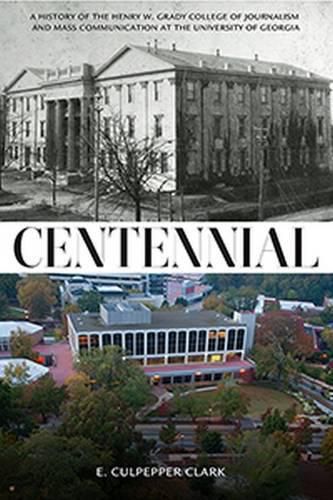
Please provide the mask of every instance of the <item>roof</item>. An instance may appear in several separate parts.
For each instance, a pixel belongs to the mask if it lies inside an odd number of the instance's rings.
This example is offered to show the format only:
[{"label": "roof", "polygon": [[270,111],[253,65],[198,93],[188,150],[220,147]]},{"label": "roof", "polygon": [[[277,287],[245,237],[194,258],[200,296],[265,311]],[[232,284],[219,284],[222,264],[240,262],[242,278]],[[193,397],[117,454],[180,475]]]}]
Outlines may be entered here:
[{"label": "roof", "polygon": [[[35,381],[49,373],[49,369],[43,366],[28,359],[20,358],[7,358],[5,359],[0,359],[0,378],[3,378],[5,375],[5,370],[6,366],[10,365],[10,364],[15,366],[24,364],[28,367],[27,380],[27,384]],[[15,385],[15,380],[13,382]]]},{"label": "roof", "polygon": [[157,366],[152,365],[143,367],[144,373],[151,376],[158,375],[162,376],[175,375],[183,375],[196,373],[200,374],[216,372],[235,372],[243,369],[244,370],[254,369],[255,365],[246,360],[239,360],[235,361],[230,361],[222,363],[221,362],[180,364],[173,364]]},{"label": "roof", "polygon": [[[233,70],[237,72],[244,72],[249,73],[249,67],[251,67],[251,73],[266,74],[273,76],[292,76],[302,78],[313,78],[328,82],[330,80],[317,74],[311,73],[304,69],[288,64],[280,62],[265,61],[254,59],[231,57],[220,55],[197,52],[191,52],[178,50],[171,50],[160,48],[156,49],[135,45],[133,47],[139,50],[150,54],[167,63],[171,64],[177,68],[189,68],[204,71],[208,70],[212,71],[229,70]],[[276,71],[273,75],[272,70]]]},{"label": "roof", "polygon": [[106,325],[98,314],[86,314],[74,313],[69,315],[76,332],[112,331],[116,332],[120,331],[147,330],[165,329],[196,328],[239,326],[246,326],[242,323],[239,323],[213,311],[191,311],[187,313],[182,311],[155,311],[151,313],[151,322],[144,324],[128,324]]},{"label": "roof", "polygon": [[12,332],[21,329],[29,335],[31,335],[43,329],[44,328],[40,325],[25,321],[0,321],[0,338],[5,338],[10,337]]}]

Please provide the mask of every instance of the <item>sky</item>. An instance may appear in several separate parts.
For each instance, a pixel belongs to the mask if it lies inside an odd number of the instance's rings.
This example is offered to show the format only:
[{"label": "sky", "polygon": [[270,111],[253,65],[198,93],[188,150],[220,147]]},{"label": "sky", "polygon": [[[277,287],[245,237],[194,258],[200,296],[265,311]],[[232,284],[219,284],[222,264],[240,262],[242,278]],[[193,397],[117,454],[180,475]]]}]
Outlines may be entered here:
[{"label": "sky", "polygon": [[[0,88],[7,84],[26,66],[55,68],[85,62],[98,65],[109,59],[122,45],[129,43],[145,45],[149,40],[153,45],[153,40],[158,39],[159,47],[170,48],[172,43],[176,43],[178,49],[214,53],[218,47],[223,55],[251,58],[256,54],[263,60],[289,63],[333,79],[333,2],[250,2],[206,2],[131,2],[127,1],[117,2],[60,2],[30,2],[0,2],[1,15],[0,20]],[[79,26],[83,24],[92,24],[91,17],[94,12],[100,14],[116,15],[121,14],[141,16],[148,13],[156,17],[152,20],[143,22],[141,17],[136,21],[95,21],[94,24],[153,24],[159,27],[159,32],[126,31],[116,32],[81,32]],[[268,21],[252,21],[242,22],[246,13],[258,14],[267,13],[291,13],[299,15],[299,19],[287,22],[269,21],[270,24],[299,25],[300,31],[282,31],[274,32],[262,31],[257,28]],[[175,21],[169,18],[175,14],[187,16],[192,12],[199,16],[226,15],[227,19],[190,22],[188,18],[176,24],[191,24],[191,31],[175,31]],[[74,21],[42,21],[43,31],[31,30],[38,21],[31,19],[32,14],[70,14],[76,16]],[[232,25],[233,29],[229,31],[212,31],[206,32],[194,31],[193,24]],[[77,31],[53,31],[54,24],[65,24],[68,29],[75,24]],[[255,31],[245,31],[246,24],[257,24]],[[241,21],[230,21],[230,15],[241,16]],[[160,30],[162,24],[168,24],[172,27],[167,31]],[[243,31],[235,30],[234,25],[243,23]],[[87,21],[82,21],[77,18],[78,14],[89,17]],[[166,16],[165,21],[157,20],[156,16]],[[45,31],[47,25],[51,25],[51,31]]]}]

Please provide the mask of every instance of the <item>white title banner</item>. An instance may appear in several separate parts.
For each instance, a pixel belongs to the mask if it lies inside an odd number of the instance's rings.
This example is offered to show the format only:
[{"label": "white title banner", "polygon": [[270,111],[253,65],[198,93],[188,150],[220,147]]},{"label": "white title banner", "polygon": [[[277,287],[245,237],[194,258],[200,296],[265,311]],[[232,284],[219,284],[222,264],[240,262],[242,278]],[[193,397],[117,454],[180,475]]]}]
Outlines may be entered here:
[{"label": "white title banner", "polygon": [[271,223],[261,222],[245,223],[239,222],[189,223],[62,223],[5,223],[0,223],[0,234],[1,250],[0,273],[20,272],[35,273],[66,272],[71,273],[90,273],[138,272],[159,273],[163,272],[248,273],[320,273],[333,273],[333,222],[315,223],[299,223],[289,222]]}]

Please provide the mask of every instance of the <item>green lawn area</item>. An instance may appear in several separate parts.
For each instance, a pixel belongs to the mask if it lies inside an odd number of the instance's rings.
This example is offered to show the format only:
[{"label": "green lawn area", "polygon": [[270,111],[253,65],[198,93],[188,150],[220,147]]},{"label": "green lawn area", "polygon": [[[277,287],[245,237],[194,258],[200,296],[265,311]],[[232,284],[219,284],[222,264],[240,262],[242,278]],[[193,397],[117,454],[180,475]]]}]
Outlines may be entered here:
[{"label": "green lawn area", "polygon": [[[242,394],[243,394],[250,400],[250,404],[248,416],[254,418],[258,418],[269,408],[275,409],[276,408],[283,412],[284,411],[295,403],[298,411],[300,414],[302,411],[302,407],[294,398],[282,392],[275,389],[254,384],[242,385],[237,386]],[[218,416],[218,410],[214,406],[217,390],[210,391],[192,394],[186,397],[192,397],[203,399],[205,402],[205,408],[207,408],[206,414],[208,414],[208,409],[212,407],[212,416]]]}]

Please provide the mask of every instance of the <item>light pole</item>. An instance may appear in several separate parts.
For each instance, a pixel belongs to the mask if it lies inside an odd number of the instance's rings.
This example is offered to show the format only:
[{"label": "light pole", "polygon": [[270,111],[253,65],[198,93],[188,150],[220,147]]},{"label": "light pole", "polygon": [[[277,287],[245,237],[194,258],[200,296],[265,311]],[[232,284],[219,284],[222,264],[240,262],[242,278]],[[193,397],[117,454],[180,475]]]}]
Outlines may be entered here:
[{"label": "light pole", "polygon": [[99,220],[99,177],[100,155],[100,145],[101,123],[101,110],[102,112],[101,103],[102,95],[100,89],[98,88],[95,95],[95,105],[96,125],[95,144],[94,167],[94,220],[97,221]]}]

